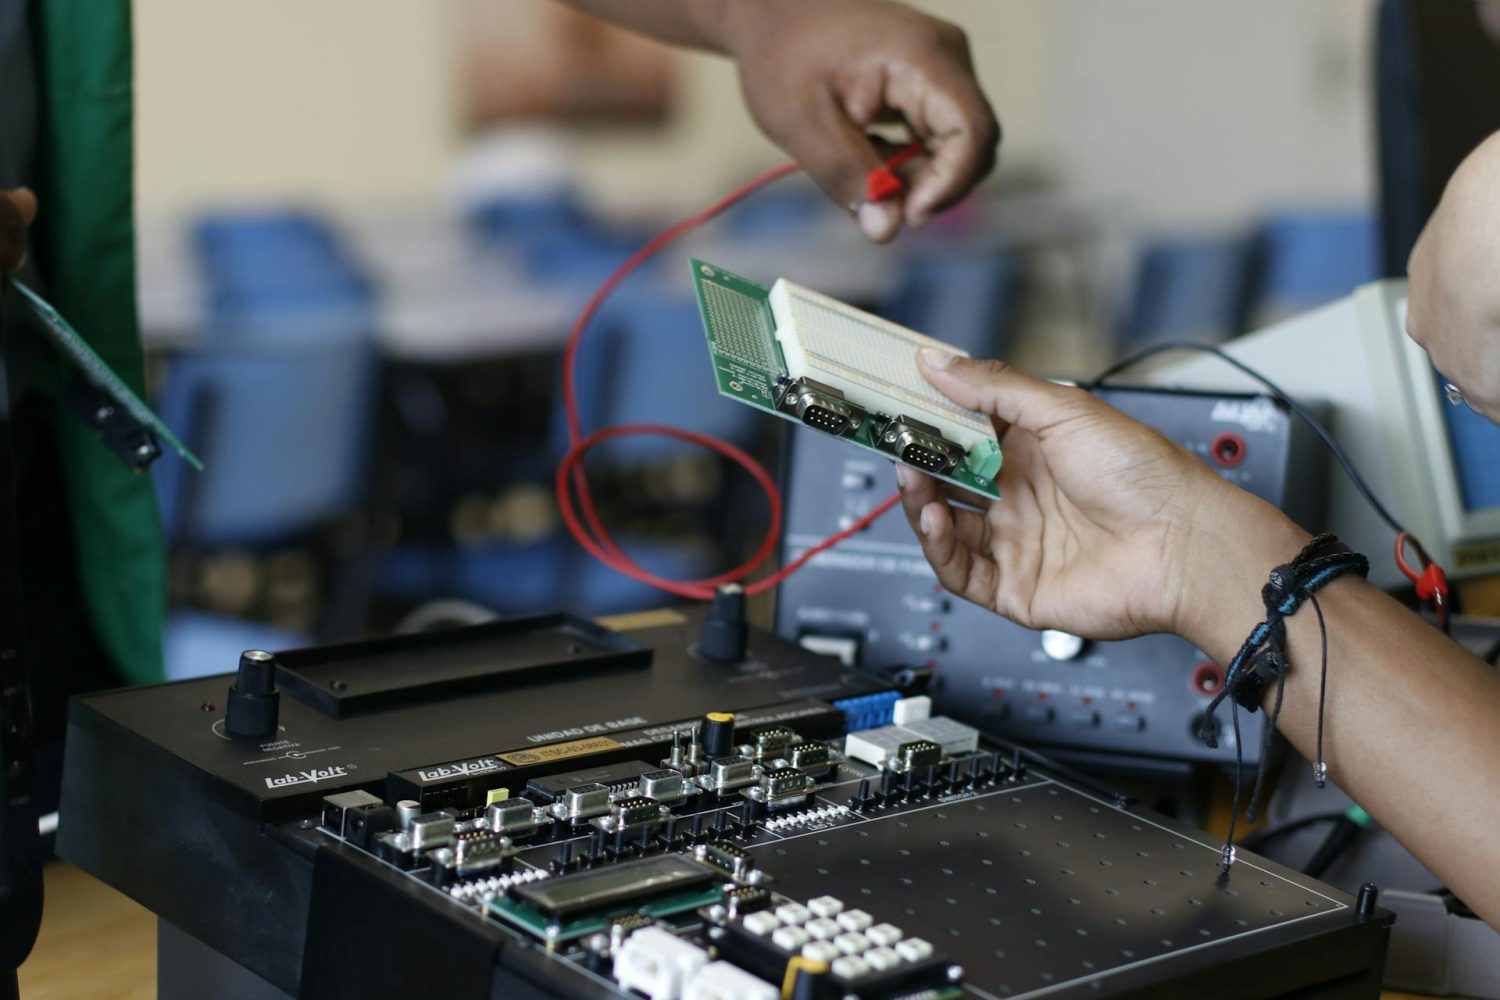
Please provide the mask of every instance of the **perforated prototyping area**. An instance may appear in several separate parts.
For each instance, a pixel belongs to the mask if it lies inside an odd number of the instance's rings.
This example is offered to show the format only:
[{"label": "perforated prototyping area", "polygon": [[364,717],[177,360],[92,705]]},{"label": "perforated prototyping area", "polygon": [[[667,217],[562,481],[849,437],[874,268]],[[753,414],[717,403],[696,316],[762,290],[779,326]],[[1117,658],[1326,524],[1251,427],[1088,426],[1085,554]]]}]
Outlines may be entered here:
[{"label": "perforated prototyping area", "polygon": [[803,896],[833,895],[870,912],[875,919],[917,927],[966,971],[966,990],[1005,998],[1030,996],[1172,958],[1181,961],[1183,948],[1261,933],[1348,907],[1286,874],[1242,860],[1221,876],[1218,846],[1195,839],[1046,779],[991,794],[909,809],[897,808],[819,830],[786,830],[785,839],[751,846],[759,864],[783,886]]}]

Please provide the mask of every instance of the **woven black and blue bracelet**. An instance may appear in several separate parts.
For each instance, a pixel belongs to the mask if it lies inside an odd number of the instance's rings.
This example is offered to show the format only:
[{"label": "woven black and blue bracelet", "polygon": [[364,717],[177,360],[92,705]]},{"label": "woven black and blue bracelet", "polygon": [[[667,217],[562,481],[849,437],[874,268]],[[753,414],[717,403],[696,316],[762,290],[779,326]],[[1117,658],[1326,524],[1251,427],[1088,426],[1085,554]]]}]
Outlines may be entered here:
[{"label": "woven black and blue bracelet", "polygon": [[1233,839],[1240,809],[1243,772],[1243,754],[1239,733],[1238,708],[1256,712],[1263,704],[1267,690],[1274,682],[1277,690],[1258,756],[1256,780],[1246,815],[1252,821],[1262,788],[1267,744],[1280,712],[1287,665],[1285,620],[1310,601],[1318,615],[1322,645],[1322,673],[1318,706],[1316,780],[1321,788],[1326,778],[1327,769],[1323,759],[1323,715],[1327,668],[1327,628],[1315,593],[1336,579],[1351,574],[1368,575],[1369,560],[1338,540],[1334,535],[1326,533],[1315,537],[1291,562],[1274,568],[1261,594],[1266,613],[1265,619],[1256,625],[1228,665],[1224,687],[1207,707],[1198,735],[1210,748],[1218,745],[1214,715],[1221,702],[1232,697],[1231,716],[1235,740],[1236,765],[1234,799],[1229,832],[1220,862],[1226,870],[1234,859]]}]

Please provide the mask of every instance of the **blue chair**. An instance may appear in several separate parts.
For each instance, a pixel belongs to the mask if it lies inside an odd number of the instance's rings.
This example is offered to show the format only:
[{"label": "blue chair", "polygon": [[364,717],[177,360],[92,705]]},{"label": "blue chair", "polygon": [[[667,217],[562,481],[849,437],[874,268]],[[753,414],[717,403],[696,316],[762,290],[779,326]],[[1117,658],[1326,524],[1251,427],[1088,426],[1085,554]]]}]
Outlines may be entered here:
[{"label": "blue chair", "polygon": [[[586,433],[599,427],[633,423],[654,423],[687,428],[743,446],[754,444],[767,430],[766,416],[749,407],[719,395],[696,301],[686,297],[666,297],[656,289],[623,289],[596,319],[579,354],[575,373],[580,415]],[[662,462],[684,454],[706,454],[699,447],[672,439],[657,437],[629,437],[606,442],[590,454],[590,465],[630,466]],[[566,449],[566,425],[560,407],[554,422],[554,446],[559,458]]]},{"label": "blue chair", "polygon": [[1258,325],[1343,298],[1359,286],[1380,277],[1380,238],[1375,218],[1368,211],[1357,209],[1313,209],[1272,214],[1258,227],[1252,239],[1252,275],[1249,299],[1251,319]]},{"label": "blue chair", "polygon": [[247,649],[283,650],[303,647],[312,644],[314,638],[303,632],[275,627],[264,623],[237,619],[191,610],[176,610],[169,615],[164,638],[165,677],[172,681],[235,671],[240,654]]},{"label": "blue chair", "polygon": [[[628,226],[610,225],[591,215],[575,191],[563,189],[527,196],[493,198],[470,211],[470,224],[483,240],[519,250],[524,265],[531,277],[544,282],[575,285],[591,291],[652,236],[651,232]],[[643,275],[662,267],[660,260],[647,262],[639,269]]]},{"label": "blue chair", "polygon": [[504,615],[535,614],[555,610],[564,603],[567,581],[563,568],[571,551],[562,537],[552,537],[536,543],[490,545],[459,549],[451,565],[452,583],[450,593],[481,603]]},{"label": "blue chair", "polygon": [[449,579],[446,562],[452,551],[432,544],[418,543],[401,543],[383,552],[378,556],[375,569],[375,586],[380,596],[405,603],[418,604],[437,598],[457,595],[448,593]]},{"label": "blue chair", "polygon": [[920,332],[960,347],[977,357],[1000,357],[1014,316],[1015,294],[1018,282],[1018,269],[1012,257],[999,251],[931,253],[912,258],[904,269],[901,281],[881,311],[886,318]]},{"label": "blue chair", "polygon": [[[774,428],[775,422],[749,408],[718,396],[695,299],[661,297],[657,289],[626,287],[609,304],[589,332],[576,372],[581,415],[586,429],[624,423],[651,422],[692,428],[745,446]],[[562,534],[532,545],[402,546],[382,558],[378,573],[381,596],[415,604],[442,596],[463,598],[507,615],[525,614],[562,606],[593,615],[659,606],[672,598],[596,562]],[[690,546],[621,534],[616,538],[641,564],[672,579],[697,579],[719,568],[711,545]],[[607,481],[609,473],[662,463],[684,455],[712,457],[700,448],[669,439],[627,438],[605,444],[590,458],[597,488]],[[554,418],[553,452],[546,464],[547,480],[568,444],[560,402]],[[716,515],[726,508],[720,497],[713,504]],[[736,526],[736,540],[742,540],[743,528]],[[745,506],[760,503],[756,495]]]},{"label": "blue chair", "polygon": [[160,415],[186,439],[206,464],[199,474],[171,457],[156,464],[157,488],[168,540],[197,547],[269,544],[282,541],[355,509],[362,495],[376,384],[375,355],[367,333],[347,327],[304,338],[242,336],[207,340],[201,347],[171,359],[157,402]]},{"label": "blue chair", "polygon": [[471,227],[481,238],[504,241],[522,240],[530,233],[584,228],[588,216],[579,193],[569,188],[558,188],[529,195],[512,195],[492,197],[468,209],[468,220]]},{"label": "blue chair", "polygon": [[[364,493],[366,460],[375,402],[376,369],[372,345],[363,328],[321,328],[299,338],[239,331],[235,337],[206,337],[198,348],[171,359],[157,401],[158,411],[205,462],[205,470],[196,473],[170,454],[153,466],[166,537],[180,557],[191,560],[220,547],[260,548],[309,538],[315,530],[357,511]],[[166,639],[168,677],[232,669],[239,650],[253,646],[280,648],[307,644],[308,637],[277,632],[261,624],[181,610],[169,618]],[[328,608],[344,608],[358,576],[330,559]]]},{"label": "blue chair", "polygon": [[783,242],[795,239],[812,224],[821,224],[841,212],[811,181],[799,178],[788,178],[755,194],[753,198],[730,212],[723,223],[735,238]]},{"label": "blue chair", "polygon": [[1116,337],[1122,350],[1138,349],[1159,341],[1176,339],[1223,340],[1243,332],[1246,322],[1246,296],[1249,277],[1250,256],[1247,242],[1240,237],[1188,236],[1164,239],[1148,244],[1139,255],[1128,303]]},{"label": "blue chair", "polygon": [[381,556],[378,572],[381,596],[415,605],[436,598],[458,598],[483,605],[502,615],[536,614],[562,607],[567,603],[568,566],[573,555],[572,547],[561,536],[556,536],[533,543],[493,543],[448,547],[426,544],[403,545]]},{"label": "blue chair", "polygon": [[[500,543],[452,548],[407,544],[382,555],[378,572],[382,597],[404,603],[419,604],[443,597],[474,602],[505,616],[535,614],[564,608],[581,614],[597,616],[657,607],[676,600],[658,589],[620,574],[596,561],[566,537],[559,535],[540,542],[520,545]],[[706,576],[714,570],[706,551],[668,543],[625,538],[620,544],[642,565],[668,578],[687,580]]]},{"label": "blue chair", "polygon": [[235,329],[248,325],[269,329],[300,319],[306,311],[337,315],[320,321],[331,325],[368,323],[375,290],[330,223],[312,214],[293,210],[276,211],[215,213],[201,217],[194,229],[194,241],[208,296],[208,311],[216,330]]},{"label": "blue chair", "polygon": [[[590,225],[579,229],[536,232],[523,241],[524,260],[529,274],[539,281],[573,286],[590,293],[608,277],[650,238],[651,234],[630,229],[617,229],[600,225]],[[663,259],[659,257],[640,264],[636,272],[636,280],[643,280],[664,268]]]},{"label": "blue chair", "polygon": [[[662,591],[626,576],[595,560],[580,549],[575,549],[575,559],[569,573],[571,582],[568,595],[568,606],[577,613],[590,616],[617,614],[660,607],[678,600]],[[623,539],[620,543],[630,557],[650,571],[669,579],[688,580],[705,577],[722,568],[713,566],[711,554],[702,549],[643,539]]]}]

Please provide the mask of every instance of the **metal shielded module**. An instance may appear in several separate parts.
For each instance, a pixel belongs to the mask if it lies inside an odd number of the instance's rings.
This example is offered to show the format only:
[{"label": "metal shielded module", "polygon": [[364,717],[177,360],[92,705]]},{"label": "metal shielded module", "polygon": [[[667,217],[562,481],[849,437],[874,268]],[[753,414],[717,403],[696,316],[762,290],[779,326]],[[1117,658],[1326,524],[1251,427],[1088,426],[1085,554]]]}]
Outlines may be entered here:
[{"label": "metal shielded module", "polygon": [[997,475],[1003,458],[988,417],[954,404],[926,383],[916,367],[916,351],[927,346],[966,356],[966,352],[781,278],[770,289],[713,265],[693,259],[693,276],[720,393],[893,459],[971,491],[998,499]]}]

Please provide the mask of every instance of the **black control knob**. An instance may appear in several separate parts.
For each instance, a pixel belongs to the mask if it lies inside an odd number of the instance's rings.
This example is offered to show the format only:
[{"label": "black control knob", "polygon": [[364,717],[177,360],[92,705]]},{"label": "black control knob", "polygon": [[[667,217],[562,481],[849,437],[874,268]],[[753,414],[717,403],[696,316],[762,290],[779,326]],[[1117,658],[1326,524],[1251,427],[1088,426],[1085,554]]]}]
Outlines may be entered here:
[{"label": "black control knob", "polygon": [[230,735],[257,738],[269,737],[277,731],[279,707],[279,693],[275,687],[275,658],[271,653],[261,650],[246,650],[241,657],[236,678],[229,690],[226,709],[225,728]]},{"label": "black control knob", "polygon": [[748,627],[745,617],[745,595],[742,588],[732,583],[719,588],[712,599],[708,616],[701,629],[699,651],[705,658],[722,663],[738,663],[745,659],[748,633]]},{"label": "black control knob", "polygon": [[735,717],[732,713],[722,712],[710,712],[705,716],[701,725],[701,742],[705,757],[710,761],[734,754],[733,738]]}]

